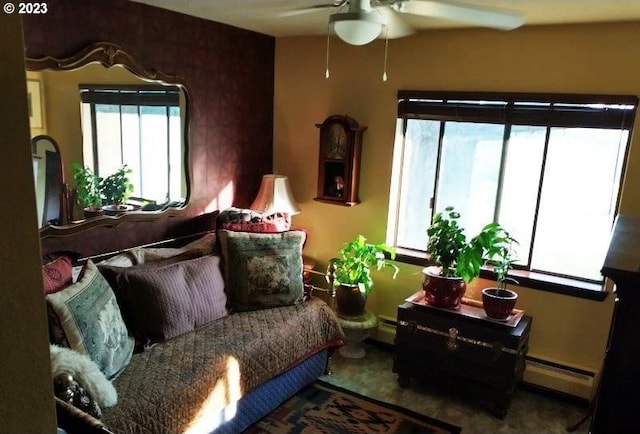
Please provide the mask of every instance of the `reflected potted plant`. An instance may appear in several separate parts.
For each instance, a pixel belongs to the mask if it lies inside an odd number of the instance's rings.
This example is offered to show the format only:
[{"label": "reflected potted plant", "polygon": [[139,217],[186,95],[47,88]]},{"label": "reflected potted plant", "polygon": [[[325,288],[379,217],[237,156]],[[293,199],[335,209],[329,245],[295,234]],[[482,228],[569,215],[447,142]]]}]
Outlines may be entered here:
[{"label": "reflected potted plant", "polygon": [[395,278],[399,270],[397,266],[386,259],[386,253],[391,260],[395,259],[395,249],[385,244],[369,244],[364,236],[358,235],[355,239],[346,243],[339,251],[340,257],[330,259],[327,274],[327,279],[330,283],[335,284],[338,315],[345,317],[357,317],[363,315],[367,297],[371,291],[374,283],[371,274],[371,269],[381,270],[389,267],[393,272],[393,278]]},{"label": "reflected potted plant", "polygon": [[74,162],[72,163],[73,175],[77,200],[83,207],[84,217],[89,218],[105,214],[101,208],[102,204],[102,199],[100,190],[100,186],[102,179],[89,168]]},{"label": "reflected potted plant", "polygon": [[466,285],[480,274],[481,267],[485,264],[487,255],[493,255],[498,247],[505,241],[501,238],[505,230],[497,223],[489,223],[482,229],[480,233],[468,241],[463,228],[458,225],[459,213],[451,206],[435,214],[427,231],[428,238],[427,251],[430,256],[430,261],[436,265],[426,267],[422,270],[424,275],[422,286],[425,293],[426,302],[436,307],[457,309],[466,291]]},{"label": "reflected potted plant", "polygon": [[116,172],[103,179],[100,184],[100,191],[106,205],[102,208],[109,214],[125,212],[134,208],[126,205],[126,201],[130,196],[134,188],[129,179],[132,170],[125,164],[120,167]]},{"label": "reflected potted plant", "polygon": [[508,277],[508,271],[513,268],[513,264],[518,260],[513,258],[513,244],[519,244],[507,231],[503,230],[497,234],[498,242],[493,251],[489,252],[487,263],[493,265],[493,271],[496,277],[497,287],[483,288],[482,293],[483,308],[488,317],[499,320],[505,320],[509,318],[517,301],[518,294],[506,287],[508,281],[518,284],[518,280]]}]

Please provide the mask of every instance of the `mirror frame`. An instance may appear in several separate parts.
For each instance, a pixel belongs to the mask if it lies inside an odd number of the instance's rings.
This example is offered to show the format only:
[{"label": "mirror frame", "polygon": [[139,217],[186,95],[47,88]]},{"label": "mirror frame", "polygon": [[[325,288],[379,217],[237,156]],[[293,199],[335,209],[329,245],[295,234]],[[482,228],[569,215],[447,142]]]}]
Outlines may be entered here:
[{"label": "mirror frame", "polygon": [[[31,138],[32,155],[36,155],[38,142],[44,140],[48,141],[53,147],[58,155],[59,163],[57,168],[60,172],[60,191],[58,200],[59,212],[58,220],[59,220],[61,226],[67,225],[69,221],[69,212],[70,210],[68,202],[69,196],[68,184],[66,183],[64,171],[64,161],[58,144],[53,137],[46,135],[38,135]],[[44,199],[46,205],[46,193]],[[48,226],[48,224],[41,227],[42,228]]]},{"label": "mirror frame", "polygon": [[[185,95],[185,119],[183,132],[185,181],[187,186],[187,193],[184,207],[178,208],[171,208],[160,211],[133,211],[114,216],[99,216],[60,226],[46,225],[40,229],[40,237],[59,236],[68,235],[101,226],[116,226],[129,221],[141,221],[154,220],[166,216],[171,216],[185,213],[190,204],[190,199],[192,187],[191,182],[190,145],[190,115],[192,111],[191,92],[186,81],[178,76],[171,75],[152,69],[148,69],[139,64],[133,57],[119,46],[109,42],[98,42],[90,45],[76,54],[66,58],[56,58],[49,56],[38,58],[25,58],[26,69],[30,71],[72,71],[93,63],[98,63],[108,69],[115,66],[121,66],[141,79],[165,85],[179,86]],[[73,204],[68,204],[68,209],[61,211],[68,215]]]}]

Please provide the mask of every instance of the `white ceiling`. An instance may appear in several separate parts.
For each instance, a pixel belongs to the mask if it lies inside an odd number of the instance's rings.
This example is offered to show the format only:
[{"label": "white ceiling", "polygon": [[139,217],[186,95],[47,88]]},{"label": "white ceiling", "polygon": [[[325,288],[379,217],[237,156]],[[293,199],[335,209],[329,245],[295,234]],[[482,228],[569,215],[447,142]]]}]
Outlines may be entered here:
[{"label": "white ceiling", "polygon": [[[310,13],[286,14],[297,9],[334,2],[331,0],[140,0],[131,0],[186,14],[277,37],[287,36],[326,35],[329,15],[336,12],[338,8],[323,8]],[[640,20],[640,0],[455,0],[459,4],[501,8],[519,12],[525,16],[525,25],[559,24],[597,22],[632,21]],[[397,14],[416,31],[438,28],[463,27],[461,23],[406,14]]]}]

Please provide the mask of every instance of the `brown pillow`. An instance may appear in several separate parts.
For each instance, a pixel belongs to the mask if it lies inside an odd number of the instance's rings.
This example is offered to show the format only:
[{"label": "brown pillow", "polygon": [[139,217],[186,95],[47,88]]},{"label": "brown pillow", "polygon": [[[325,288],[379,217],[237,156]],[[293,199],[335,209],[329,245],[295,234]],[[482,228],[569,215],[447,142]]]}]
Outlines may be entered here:
[{"label": "brown pillow", "polygon": [[129,272],[139,270],[152,270],[162,266],[168,265],[191,259],[202,257],[201,251],[190,250],[177,255],[150,262],[145,262],[130,266],[121,261],[115,263],[118,265],[110,265],[113,263],[105,261],[98,264],[98,269],[111,286],[115,294],[122,313],[123,319],[136,339],[138,347],[147,343],[134,329],[135,325],[134,317],[136,313],[131,311],[134,305],[127,297],[126,293],[129,289],[129,284],[126,277]]},{"label": "brown pillow", "polygon": [[199,258],[181,261],[171,264],[151,266],[137,266],[124,269],[116,277],[119,299],[127,316],[128,325],[137,339],[144,342],[161,342],[199,328],[228,314],[226,307],[226,296],[224,292],[224,283],[220,270],[220,258],[216,256],[207,256]]}]

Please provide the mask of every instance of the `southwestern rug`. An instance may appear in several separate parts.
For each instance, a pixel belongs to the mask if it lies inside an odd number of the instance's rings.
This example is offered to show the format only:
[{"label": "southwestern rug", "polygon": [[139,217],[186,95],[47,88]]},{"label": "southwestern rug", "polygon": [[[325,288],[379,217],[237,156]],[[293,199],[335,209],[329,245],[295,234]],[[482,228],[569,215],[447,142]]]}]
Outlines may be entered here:
[{"label": "southwestern rug", "polygon": [[398,406],[375,400],[319,380],[300,391],[270,414],[246,430],[245,434],[378,434],[384,433],[403,434],[456,434],[461,432],[459,427],[425,416]]}]

